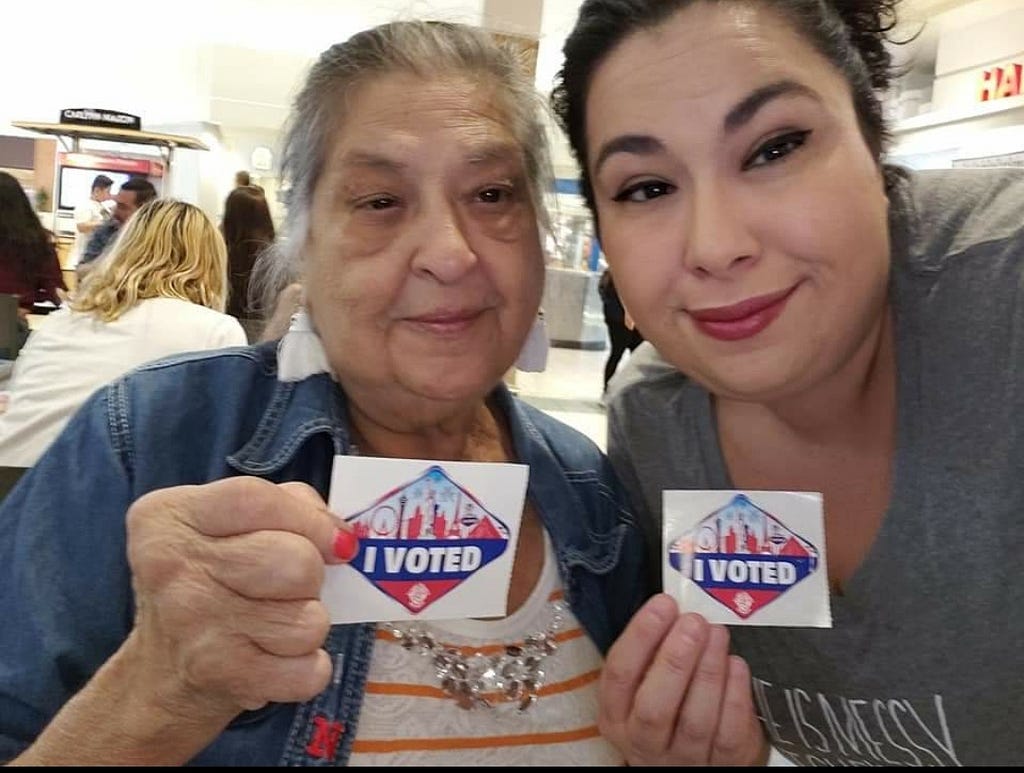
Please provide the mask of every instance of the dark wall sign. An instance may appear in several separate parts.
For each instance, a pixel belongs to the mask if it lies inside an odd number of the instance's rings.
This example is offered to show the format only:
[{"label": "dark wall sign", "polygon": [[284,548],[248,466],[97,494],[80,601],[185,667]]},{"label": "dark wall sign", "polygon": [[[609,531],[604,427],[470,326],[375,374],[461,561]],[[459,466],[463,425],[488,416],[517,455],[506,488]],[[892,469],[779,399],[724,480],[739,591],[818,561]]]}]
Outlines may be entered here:
[{"label": "dark wall sign", "polygon": [[141,119],[137,116],[116,111],[92,108],[68,108],[62,110],[60,114],[60,122],[122,129],[141,130]]}]

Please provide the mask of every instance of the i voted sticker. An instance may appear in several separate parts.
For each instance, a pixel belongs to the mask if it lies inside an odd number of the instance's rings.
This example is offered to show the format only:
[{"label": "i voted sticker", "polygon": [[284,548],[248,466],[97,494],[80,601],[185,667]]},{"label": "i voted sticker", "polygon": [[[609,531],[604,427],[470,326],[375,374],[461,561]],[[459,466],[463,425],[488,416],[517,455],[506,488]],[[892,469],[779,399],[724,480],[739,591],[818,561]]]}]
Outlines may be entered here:
[{"label": "i voted sticker", "polygon": [[822,503],[820,494],[797,492],[683,491],[665,491],[664,496],[665,525],[664,538],[665,554],[664,581],[665,591],[675,594],[683,609],[702,613],[710,622],[760,625],[831,626],[824,548]]},{"label": "i voted sticker", "polygon": [[344,516],[359,538],[359,552],[346,566],[328,567],[322,596],[335,622],[408,619],[429,619],[503,615],[527,481],[527,468],[521,465],[339,457],[335,461],[330,498],[331,510]]},{"label": "i voted sticker", "polygon": [[386,493],[364,510],[347,518],[360,540],[359,552],[351,565],[379,589],[414,613],[420,612],[505,552],[509,543],[509,528],[480,503],[472,493],[455,482],[440,465],[432,465],[419,477]]}]

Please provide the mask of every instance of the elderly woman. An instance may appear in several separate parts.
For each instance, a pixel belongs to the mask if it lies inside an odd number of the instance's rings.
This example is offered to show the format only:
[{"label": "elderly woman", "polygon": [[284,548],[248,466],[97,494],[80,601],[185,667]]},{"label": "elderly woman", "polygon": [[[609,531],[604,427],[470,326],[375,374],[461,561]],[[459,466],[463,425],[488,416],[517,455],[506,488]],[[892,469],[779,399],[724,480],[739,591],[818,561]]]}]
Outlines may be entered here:
[{"label": "elderly woman", "polygon": [[[823,492],[833,629],[738,626],[728,633],[689,613],[677,619],[672,599],[655,597],[608,654],[602,727],[632,761],[750,762],[764,757],[766,738],[795,763],[822,765],[1016,764],[1024,757],[1019,676],[1024,670],[1024,613],[1009,600],[1020,581],[1023,436],[1015,430],[1024,411],[1021,281],[1024,252],[1024,175],[1018,170],[959,170],[915,174],[884,164],[885,129],[879,97],[891,80],[884,32],[893,25],[893,0],[587,0],[567,45],[556,106],[584,171],[584,185],[621,298],[652,347],[639,349],[609,406],[609,454],[641,509],[660,566],[660,517],[664,489],[743,489]],[[754,723],[749,670],[763,731]]]},{"label": "elderly woman", "polygon": [[[538,311],[543,269],[538,223],[545,167],[543,134],[529,81],[485,33],[457,25],[408,22],[365,31],[323,53],[298,97],[283,160],[291,188],[288,252],[301,264],[306,308],[283,341],[280,368],[274,345],[189,356],[143,368],[96,394],[6,500],[0,513],[0,664],[0,756],[28,764],[435,764],[557,761],[582,765],[622,761],[596,729],[596,679],[602,656],[643,599],[642,539],[598,450],[579,434],[511,398],[500,384]],[[535,701],[455,702],[438,680],[431,659],[403,648],[386,623],[330,626],[319,596],[324,565],[353,558],[356,536],[333,519],[324,506],[334,454],[357,453],[365,455],[529,464],[528,494],[508,594],[508,618],[431,626],[437,641],[471,655],[517,644],[559,622],[561,647],[545,660],[546,684]]]}]

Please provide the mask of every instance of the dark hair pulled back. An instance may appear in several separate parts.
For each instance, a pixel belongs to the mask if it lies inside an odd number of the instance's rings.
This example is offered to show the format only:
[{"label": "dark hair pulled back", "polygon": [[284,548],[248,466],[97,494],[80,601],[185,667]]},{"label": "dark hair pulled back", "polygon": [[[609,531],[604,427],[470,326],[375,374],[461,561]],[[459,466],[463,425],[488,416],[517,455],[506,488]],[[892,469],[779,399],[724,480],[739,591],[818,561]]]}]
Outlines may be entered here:
[{"label": "dark hair pulled back", "polygon": [[596,216],[592,187],[587,170],[585,105],[594,71],[619,44],[633,33],[658,26],[676,13],[697,2],[733,2],[768,7],[779,14],[843,75],[850,88],[861,131],[866,143],[880,163],[889,140],[889,133],[883,116],[882,95],[889,87],[894,75],[891,55],[886,45],[889,34],[896,25],[896,6],[899,0],[586,0],[581,6],[576,24],[563,46],[564,62],[551,97],[552,108],[568,137],[581,171],[581,193]]}]

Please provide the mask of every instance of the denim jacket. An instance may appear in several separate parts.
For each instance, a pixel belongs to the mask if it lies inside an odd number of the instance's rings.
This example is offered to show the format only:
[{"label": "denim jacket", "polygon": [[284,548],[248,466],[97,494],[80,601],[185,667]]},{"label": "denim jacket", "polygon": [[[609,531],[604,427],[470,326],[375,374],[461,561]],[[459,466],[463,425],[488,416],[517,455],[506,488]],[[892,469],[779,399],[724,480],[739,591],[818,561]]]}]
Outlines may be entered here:
[{"label": "denim jacket", "polygon": [[[0,508],[0,760],[10,759],[27,747],[62,706],[120,646],[131,630],[134,612],[123,519],[130,504],[145,493],[168,486],[203,483],[242,473],[277,482],[301,480],[327,495],[333,456],[350,451],[345,394],[325,373],[293,384],[276,379],[276,354],[273,344],[174,357],[145,366],[95,393],[37,464],[22,478]],[[506,414],[518,460],[530,467],[528,494],[551,538],[569,605],[600,650],[605,652],[646,596],[642,537],[607,460],[586,437],[516,399],[500,386],[493,397]],[[324,692],[304,704],[274,704],[239,717],[191,763],[207,765],[344,765],[354,740],[374,640],[372,624],[333,626],[324,644],[335,665],[334,677]]]}]

